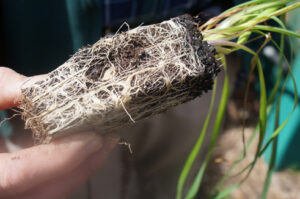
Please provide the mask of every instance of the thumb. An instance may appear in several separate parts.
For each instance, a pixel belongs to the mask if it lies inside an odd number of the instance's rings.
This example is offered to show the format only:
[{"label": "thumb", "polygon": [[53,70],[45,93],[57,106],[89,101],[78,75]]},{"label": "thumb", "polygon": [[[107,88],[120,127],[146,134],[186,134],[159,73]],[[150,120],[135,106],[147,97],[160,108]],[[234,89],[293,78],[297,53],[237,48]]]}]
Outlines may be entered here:
[{"label": "thumb", "polygon": [[8,68],[4,67],[0,67],[0,110],[5,109],[11,108],[12,107],[17,106],[21,96],[21,90],[20,88],[22,84],[26,79],[26,77]]}]

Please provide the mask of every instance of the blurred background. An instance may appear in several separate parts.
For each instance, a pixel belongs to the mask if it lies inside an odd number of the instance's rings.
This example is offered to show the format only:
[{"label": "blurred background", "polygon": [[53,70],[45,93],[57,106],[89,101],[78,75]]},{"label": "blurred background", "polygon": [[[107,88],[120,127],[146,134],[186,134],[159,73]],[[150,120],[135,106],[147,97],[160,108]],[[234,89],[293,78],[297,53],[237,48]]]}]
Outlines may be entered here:
[{"label": "blurred background", "polygon": [[[10,67],[18,72],[28,76],[47,73],[59,66],[81,47],[95,42],[107,34],[113,34],[125,21],[133,28],[140,25],[156,23],[186,13],[193,15],[200,15],[204,18],[208,19],[243,1],[233,0],[158,0],[149,1],[144,0],[46,0],[42,1],[34,0],[0,0],[0,65]],[[122,140],[131,143],[132,155],[126,146],[120,144],[110,156],[101,170],[85,185],[74,192],[70,199],[83,198],[110,198],[114,199],[137,198],[154,199],[175,198],[177,181],[183,165],[199,134],[205,119],[210,101],[211,91],[193,101],[179,106],[167,112],[128,128],[121,130]],[[236,53],[228,57],[228,69],[230,80],[230,98],[224,123],[212,161],[209,166],[204,178],[203,185],[198,194],[198,198],[205,198],[211,187],[219,180],[243,149],[242,136],[242,114],[246,112],[246,140],[253,133],[257,120],[259,106],[258,97],[259,87],[255,76],[251,77],[251,87],[247,109],[243,109],[243,99],[250,66],[250,57],[242,53]],[[299,124],[300,110],[298,106],[290,121],[280,135],[276,166],[277,172],[272,179],[269,198],[300,198],[300,175],[298,171],[300,167],[300,143]],[[17,117],[1,126],[0,152],[13,151],[33,145],[30,131],[23,130],[25,124]],[[249,179],[238,189],[232,193],[231,198],[259,198],[264,181],[270,152],[268,150],[266,154],[258,163]],[[268,89],[272,88],[277,71],[278,53],[274,47],[268,45],[262,54]],[[292,109],[293,103],[293,84],[289,82],[281,103],[283,107],[280,116],[280,122],[284,120]],[[299,30],[300,26],[298,10],[288,15],[288,23],[290,30]],[[204,147],[197,160],[196,165],[200,165],[206,152],[213,126],[210,124]],[[293,66],[300,65],[299,41],[294,41],[294,53]],[[270,110],[267,132],[271,133],[274,120],[274,110]],[[256,145],[252,145],[244,162],[240,167],[252,160]],[[294,67],[294,74],[300,89],[300,68]],[[13,111],[1,111],[1,119],[12,115]],[[220,99],[222,83],[217,89],[216,99]],[[221,71],[218,77],[219,82],[223,82],[223,74]],[[228,185],[240,179],[236,177],[229,180]],[[256,48],[260,43],[253,43],[251,47]],[[213,117],[217,114],[215,108]]]}]

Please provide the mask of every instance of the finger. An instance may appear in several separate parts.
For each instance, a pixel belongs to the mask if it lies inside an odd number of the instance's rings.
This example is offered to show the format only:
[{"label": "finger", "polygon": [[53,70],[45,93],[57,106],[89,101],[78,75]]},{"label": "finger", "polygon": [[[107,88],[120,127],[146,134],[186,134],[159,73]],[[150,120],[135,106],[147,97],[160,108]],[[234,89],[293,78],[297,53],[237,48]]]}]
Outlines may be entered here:
[{"label": "finger", "polygon": [[0,169],[1,173],[0,178],[0,197],[3,196],[14,195],[25,191],[42,183],[64,175],[80,165],[88,157],[103,146],[103,141],[101,137],[91,133],[82,133],[62,138],[52,142],[52,143],[45,145],[41,145],[22,150],[11,154],[0,154]]},{"label": "finger", "polygon": [[[118,142],[118,137],[114,135],[113,136],[109,135],[109,136],[104,137],[104,144],[102,148],[95,153],[88,157],[86,161],[79,165],[77,168],[65,175],[60,178],[53,179],[48,182],[30,190],[30,191],[22,195],[22,198],[27,199],[38,199],[42,198],[47,199],[57,198],[55,199],[65,198],[75,189],[87,181],[100,167],[107,156],[107,155],[114,147]],[[15,197],[18,198],[20,197]]]},{"label": "finger", "polygon": [[22,75],[18,73],[13,70],[6,67],[0,67],[0,110],[5,109],[11,108],[19,105],[19,104],[21,100],[21,89],[22,85],[26,82],[30,84],[30,83],[34,83],[36,81],[45,77],[47,75],[38,75],[30,77],[27,77]]},{"label": "finger", "polygon": [[0,110],[10,108],[18,105],[18,103],[20,100],[21,93],[21,89],[20,88],[22,84],[26,79],[26,77],[20,74],[19,74],[12,70],[8,68],[4,67],[0,67]]}]

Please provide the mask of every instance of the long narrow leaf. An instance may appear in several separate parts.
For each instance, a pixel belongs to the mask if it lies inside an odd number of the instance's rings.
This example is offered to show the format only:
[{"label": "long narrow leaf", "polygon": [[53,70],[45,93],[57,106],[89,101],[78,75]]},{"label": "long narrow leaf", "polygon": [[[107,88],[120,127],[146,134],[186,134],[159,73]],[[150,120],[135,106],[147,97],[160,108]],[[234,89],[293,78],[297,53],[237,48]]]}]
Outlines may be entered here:
[{"label": "long narrow leaf", "polygon": [[[278,137],[276,137],[273,142],[271,156],[268,169],[267,174],[264,185],[261,197],[262,199],[266,199],[271,181],[271,178],[273,173],[275,169],[276,156],[277,150]],[[284,50],[284,36],[282,33],[280,40],[280,48],[282,51],[281,55],[280,53],[279,67],[281,70],[279,71],[279,75],[280,75],[277,80],[276,83],[279,82],[278,79],[280,80],[283,69],[283,54],[282,54]],[[277,129],[279,125],[280,104],[280,102],[283,92],[281,92],[277,102],[276,104],[276,108],[275,119],[274,129]],[[274,17],[273,19],[283,28],[285,28],[284,23],[283,25],[282,21],[277,18]],[[285,18],[285,16],[284,15],[283,18],[283,22]],[[273,96],[270,96],[270,98],[273,98]],[[275,84],[275,86],[279,86],[277,85]],[[273,94],[272,92],[271,95]]]},{"label": "long narrow leaf", "polygon": [[195,197],[199,189],[203,176],[205,170],[211,158],[212,153],[216,143],[217,139],[222,123],[228,100],[229,90],[229,81],[226,69],[227,69],[226,65],[225,56],[222,56],[222,61],[224,68],[225,77],[223,87],[221,99],[219,105],[217,114],[216,119],[214,124],[214,128],[212,134],[211,141],[205,160],[201,166],[192,185],[187,194],[185,198],[186,199],[191,199]]},{"label": "long narrow leaf", "polygon": [[215,99],[217,83],[217,78],[216,78],[214,83],[212,95],[208,112],[202,129],[200,135],[197,140],[196,143],[193,148],[186,161],[178,181],[177,192],[176,198],[178,199],[182,198],[182,194],[185,182],[187,177],[190,172],[192,166],[202,146],[203,141],[205,137],[207,129],[211,116]]}]

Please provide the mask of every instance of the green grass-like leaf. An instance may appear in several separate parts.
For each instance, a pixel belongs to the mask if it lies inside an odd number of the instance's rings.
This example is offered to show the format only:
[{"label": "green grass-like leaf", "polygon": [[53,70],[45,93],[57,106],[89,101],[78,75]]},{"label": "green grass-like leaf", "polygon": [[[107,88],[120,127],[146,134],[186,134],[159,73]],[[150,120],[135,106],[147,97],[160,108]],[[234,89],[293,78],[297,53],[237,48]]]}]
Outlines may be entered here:
[{"label": "green grass-like leaf", "polygon": [[177,189],[177,193],[176,198],[178,199],[182,198],[183,191],[185,182],[191,168],[202,146],[206,133],[207,129],[211,116],[215,99],[217,83],[217,79],[215,79],[211,100],[208,112],[202,129],[200,135],[197,140],[196,143],[193,148],[186,161],[182,171],[179,178]]}]

